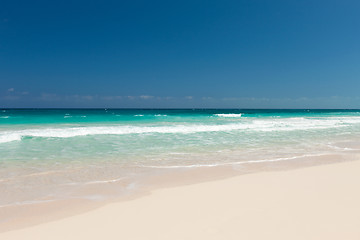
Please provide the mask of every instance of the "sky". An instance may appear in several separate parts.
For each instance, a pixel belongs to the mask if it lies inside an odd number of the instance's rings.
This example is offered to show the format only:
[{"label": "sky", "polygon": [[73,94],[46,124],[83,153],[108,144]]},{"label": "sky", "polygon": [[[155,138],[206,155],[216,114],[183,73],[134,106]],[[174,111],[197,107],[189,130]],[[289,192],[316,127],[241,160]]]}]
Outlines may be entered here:
[{"label": "sky", "polygon": [[143,1],[139,0],[123,1],[93,0],[79,1],[42,1],[0,0],[0,107],[44,107],[169,108],[360,108],[360,1],[274,0],[198,1],[194,0],[168,1]]}]

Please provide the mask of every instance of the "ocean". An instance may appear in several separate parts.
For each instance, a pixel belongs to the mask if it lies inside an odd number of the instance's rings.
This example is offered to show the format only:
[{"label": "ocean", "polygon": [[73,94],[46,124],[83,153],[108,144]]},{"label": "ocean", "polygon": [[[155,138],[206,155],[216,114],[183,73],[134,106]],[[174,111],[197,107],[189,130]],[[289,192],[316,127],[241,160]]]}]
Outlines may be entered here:
[{"label": "ocean", "polygon": [[[299,110],[205,109],[0,109],[0,207],[38,203],[63,199],[88,199],[98,201],[130,193],[146,183],[146,177],[159,175],[170,172],[205,168],[228,167],[240,174],[256,171],[269,171],[293,166],[300,167],[327,163],[331,161],[348,161],[358,159],[360,151],[360,110]],[[107,191],[98,191],[106,187]]]}]

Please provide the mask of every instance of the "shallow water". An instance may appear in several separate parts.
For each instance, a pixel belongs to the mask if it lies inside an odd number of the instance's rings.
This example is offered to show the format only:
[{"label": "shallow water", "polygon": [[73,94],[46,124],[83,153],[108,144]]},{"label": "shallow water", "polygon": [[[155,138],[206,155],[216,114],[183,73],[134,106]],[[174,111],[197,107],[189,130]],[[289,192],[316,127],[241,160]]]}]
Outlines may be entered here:
[{"label": "shallow water", "polygon": [[187,169],[205,167],[228,166],[240,171],[246,172],[250,166],[265,164],[269,168],[272,164],[285,165],[296,160],[300,167],[303,160],[313,157],[314,161],[323,161],[321,156],[337,155],[344,159],[353,159],[360,149],[360,110],[354,110],[205,110],[201,109],[191,110],[87,109],[1,109],[0,115],[0,206],[16,205],[67,198],[89,198],[100,199],[107,198],[106,194],[82,194],[82,190],[94,185],[117,183],[114,195],[128,192],[135,187],[138,180],[148,175],[160,174],[167,169]]}]

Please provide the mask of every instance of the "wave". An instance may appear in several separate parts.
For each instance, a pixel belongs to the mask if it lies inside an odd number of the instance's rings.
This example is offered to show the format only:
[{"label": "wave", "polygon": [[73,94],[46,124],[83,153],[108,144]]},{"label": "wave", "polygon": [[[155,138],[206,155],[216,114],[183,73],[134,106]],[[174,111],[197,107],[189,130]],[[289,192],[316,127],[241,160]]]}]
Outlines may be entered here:
[{"label": "wave", "polygon": [[15,134],[8,134],[4,133],[6,134],[1,134],[0,137],[0,143],[3,143],[15,141],[20,141],[22,138],[23,137],[19,134],[13,133]]},{"label": "wave", "polygon": [[240,114],[213,114],[218,117],[233,118],[238,118],[242,116],[241,112]]},{"label": "wave", "polygon": [[24,137],[37,137],[60,138],[67,138],[80,136],[95,135],[116,135],[135,134],[158,133],[179,133],[186,134],[200,132],[206,132],[229,131],[239,129],[243,129],[245,126],[230,124],[226,125],[192,125],[186,126],[182,125],[170,126],[161,126],[157,127],[143,126],[144,127],[136,126],[115,126],[93,127],[81,127],[59,128],[33,129],[17,131],[8,132],[4,132],[0,134],[0,143],[8,142],[13,141],[20,140]]},{"label": "wave", "polygon": [[46,128],[6,131],[0,132],[0,143],[18,141],[25,137],[63,138],[68,138],[80,136],[97,135],[114,135],[137,134],[186,134],[206,132],[214,132],[247,131],[265,132],[278,131],[311,130],[335,128],[349,126],[360,123],[360,117],[355,118],[338,118],[316,119],[297,118],[279,119],[248,120],[229,124],[220,124],[216,125],[204,124],[195,124],[181,125],[177,124],[162,126],[140,126],[128,125],[98,126],[78,127],[56,128]]}]

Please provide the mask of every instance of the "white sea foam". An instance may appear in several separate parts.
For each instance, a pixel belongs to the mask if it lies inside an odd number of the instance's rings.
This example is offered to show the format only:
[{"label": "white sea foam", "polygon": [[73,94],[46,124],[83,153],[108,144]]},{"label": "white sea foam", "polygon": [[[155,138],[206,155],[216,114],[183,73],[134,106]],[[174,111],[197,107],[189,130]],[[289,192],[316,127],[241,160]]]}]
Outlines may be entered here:
[{"label": "white sea foam", "polygon": [[3,208],[13,206],[30,205],[36,204],[43,203],[53,202],[57,200],[31,200],[29,201],[14,202],[10,204],[8,204],[0,205],[0,208]]},{"label": "white sea foam", "polygon": [[17,141],[21,140],[21,134],[15,133],[10,133],[6,134],[6,133],[4,134],[0,134],[0,143],[4,143],[8,142]]},{"label": "white sea foam", "polygon": [[150,168],[167,169],[188,168],[193,168],[210,167],[229,166],[235,165],[250,164],[259,163],[276,162],[293,160],[310,157],[317,157],[325,155],[326,154],[308,154],[304,155],[290,157],[278,158],[271,159],[253,160],[237,162],[222,162],[210,164],[202,164],[182,165],[170,165],[162,166],[142,165],[139,167]]},{"label": "white sea foam", "polygon": [[139,115],[135,115],[133,116],[140,117],[144,116],[145,115],[137,114]]},{"label": "white sea foam", "polygon": [[5,119],[10,118],[10,116],[1,116],[0,118],[4,118]]},{"label": "white sea foam", "polygon": [[79,127],[55,128],[46,128],[6,131],[0,132],[0,143],[15,141],[20,140],[24,137],[38,137],[61,138],[67,138],[80,136],[97,135],[113,135],[136,134],[186,134],[206,132],[219,132],[242,131],[253,131],[258,132],[281,131],[311,130],[322,129],[337,128],[356,124],[360,124],[360,117],[350,117],[348,118],[335,118],[317,119],[297,118],[275,119],[249,120],[228,124],[211,125],[209,124],[198,124],[154,126],[142,126],[124,125]]},{"label": "white sea foam", "polygon": [[243,115],[241,113],[239,114],[213,114],[218,117],[233,118],[239,118]]},{"label": "white sea foam", "polygon": [[61,184],[65,186],[68,185],[68,186],[75,185],[85,185],[98,184],[109,183],[113,183],[121,181],[127,178],[123,177],[122,177],[120,178],[113,179],[107,180],[101,180],[85,182],[74,182],[63,184]]}]

